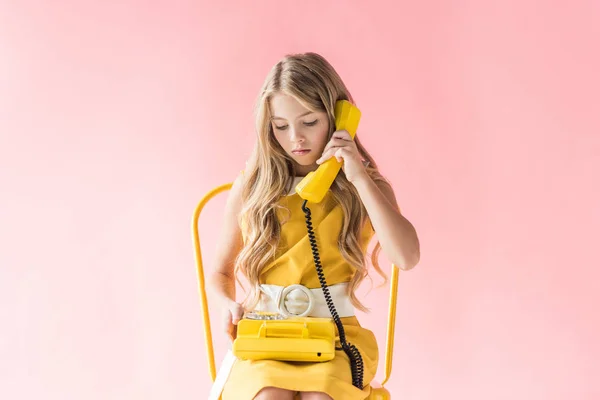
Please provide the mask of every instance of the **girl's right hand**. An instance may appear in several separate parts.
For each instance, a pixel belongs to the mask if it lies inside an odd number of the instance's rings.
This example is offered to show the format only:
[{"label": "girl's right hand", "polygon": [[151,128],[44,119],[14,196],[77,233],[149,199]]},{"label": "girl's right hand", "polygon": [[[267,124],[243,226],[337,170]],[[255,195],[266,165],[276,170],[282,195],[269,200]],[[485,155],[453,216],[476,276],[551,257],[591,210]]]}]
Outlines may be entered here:
[{"label": "girl's right hand", "polygon": [[237,325],[244,313],[244,309],[241,304],[231,301],[225,311],[224,316],[224,326],[225,332],[229,337],[232,342],[236,338],[237,334]]}]

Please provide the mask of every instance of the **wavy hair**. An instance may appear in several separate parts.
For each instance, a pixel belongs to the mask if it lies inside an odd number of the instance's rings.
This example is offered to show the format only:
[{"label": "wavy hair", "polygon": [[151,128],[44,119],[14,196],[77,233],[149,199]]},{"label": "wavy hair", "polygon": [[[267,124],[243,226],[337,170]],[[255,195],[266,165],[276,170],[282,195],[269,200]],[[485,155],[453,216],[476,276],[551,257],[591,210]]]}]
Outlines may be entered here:
[{"label": "wavy hair", "polygon": [[[275,256],[279,242],[281,230],[276,211],[281,206],[277,201],[290,190],[290,178],[295,176],[294,162],[276,140],[270,121],[270,100],[276,93],[283,93],[293,97],[309,110],[326,112],[329,118],[328,142],[335,131],[335,105],[338,100],[347,100],[354,104],[351,95],[340,77],[328,61],[317,53],[288,54],[272,67],[264,82],[256,103],[255,117],[257,140],[245,170],[242,197],[243,204],[239,222],[244,228],[246,239],[243,247],[235,260],[235,271],[239,281],[239,272],[243,273],[251,287],[244,304],[255,305],[259,297],[259,277],[262,270]],[[331,187],[333,197],[343,210],[344,222],[337,242],[339,250],[344,258],[356,271],[347,290],[353,305],[361,310],[367,311],[355,295],[355,290],[368,275],[367,260],[359,241],[361,231],[365,223],[369,223],[366,210],[355,187],[341,169]],[[389,185],[379,172],[376,164],[356,135],[355,142],[361,157],[366,163],[366,172],[375,181],[382,181]],[[378,258],[381,247],[378,241],[371,254],[371,262],[378,273],[386,280],[386,276],[379,266]]]}]

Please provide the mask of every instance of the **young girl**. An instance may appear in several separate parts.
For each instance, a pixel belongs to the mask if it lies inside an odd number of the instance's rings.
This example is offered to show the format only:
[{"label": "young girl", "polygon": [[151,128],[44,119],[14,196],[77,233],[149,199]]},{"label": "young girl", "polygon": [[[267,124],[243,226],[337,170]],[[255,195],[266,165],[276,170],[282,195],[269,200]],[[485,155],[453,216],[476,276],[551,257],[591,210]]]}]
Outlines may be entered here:
[{"label": "young girl", "polygon": [[[419,261],[419,242],[413,225],[401,214],[391,187],[378,171],[376,164],[356,136],[353,141],[347,131],[336,131],[334,111],[337,100],[354,101],[335,69],[321,56],[314,53],[287,55],[272,68],[261,90],[256,115],[257,142],[246,168],[235,181],[228,197],[223,228],[218,243],[213,287],[225,301],[226,333],[234,340],[237,325],[245,310],[282,311],[297,316],[307,311],[307,298],[316,295],[316,304],[307,316],[332,316],[324,302],[309,240],[302,200],[294,191],[296,184],[307,174],[329,158],[335,157],[344,164],[321,204],[309,204],[325,278],[343,325],[347,341],[359,350],[364,367],[363,388],[354,387],[349,358],[344,350],[337,350],[332,361],[314,363],[267,360],[255,361],[236,360],[222,391],[222,400],[263,399],[365,399],[370,393],[369,383],[375,375],[378,361],[378,348],[373,332],[361,327],[354,314],[354,309],[366,310],[355,295],[355,290],[367,274],[366,249],[375,232],[379,241],[372,254],[371,261],[376,271],[383,275],[376,259],[382,249],[388,259],[403,270],[412,269]],[[241,273],[251,286],[243,305],[236,302],[235,284]]]}]

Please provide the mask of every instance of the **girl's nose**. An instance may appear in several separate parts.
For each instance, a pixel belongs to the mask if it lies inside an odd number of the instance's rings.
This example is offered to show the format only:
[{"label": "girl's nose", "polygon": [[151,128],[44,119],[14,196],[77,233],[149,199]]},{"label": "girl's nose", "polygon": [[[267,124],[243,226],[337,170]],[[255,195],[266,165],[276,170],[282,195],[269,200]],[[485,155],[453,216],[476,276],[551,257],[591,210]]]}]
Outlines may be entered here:
[{"label": "girl's nose", "polygon": [[290,132],[290,140],[293,142],[301,143],[305,141],[305,137],[301,133],[294,129],[291,129]]}]

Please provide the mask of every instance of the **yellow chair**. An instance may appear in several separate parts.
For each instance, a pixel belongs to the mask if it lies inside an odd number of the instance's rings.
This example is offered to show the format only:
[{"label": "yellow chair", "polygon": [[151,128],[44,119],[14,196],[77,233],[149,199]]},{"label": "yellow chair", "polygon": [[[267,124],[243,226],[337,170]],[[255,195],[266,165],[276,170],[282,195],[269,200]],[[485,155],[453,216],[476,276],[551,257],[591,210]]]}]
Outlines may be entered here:
[{"label": "yellow chair", "polygon": [[[216,370],[211,328],[209,316],[201,251],[198,227],[198,222],[200,214],[207,202],[220,193],[229,190],[233,183],[228,183],[217,187],[209,191],[201,200],[194,211],[192,223],[192,232],[197,270],[198,286],[201,303],[205,335],[205,342],[210,375],[213,383],[216,377]],[[384,379],[379,385],[375,382],[371,382],[371,392],[368,400],[391,400],[390,393],[382,386],[388,381],[391,374],[396,312],[396,306],[399,268],[392,264],[391,269],[390,298],[389,303],[385,359],[385,374]]]}]

